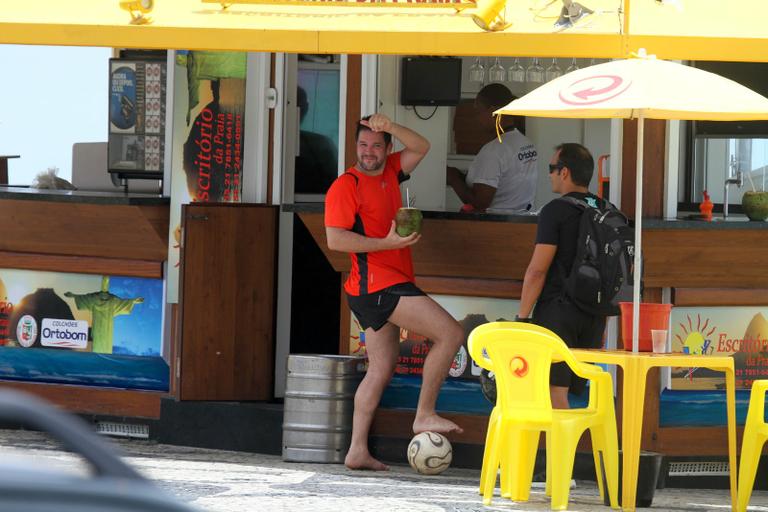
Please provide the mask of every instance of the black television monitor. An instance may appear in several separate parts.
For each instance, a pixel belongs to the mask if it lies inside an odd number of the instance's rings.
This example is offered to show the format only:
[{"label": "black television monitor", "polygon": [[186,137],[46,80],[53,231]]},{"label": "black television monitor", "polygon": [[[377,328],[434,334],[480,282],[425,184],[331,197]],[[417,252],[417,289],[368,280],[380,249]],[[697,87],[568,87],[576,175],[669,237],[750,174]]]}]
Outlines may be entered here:
[{"label": "black television monitor", "polygon": [[453,57],[402,57],[400,104],[410,106],[454,106],[459,103],[461,94],[461,59]]},{"label": "black television monitor", "polygon": [[[768,64],[761,62],[732,62],[710,61],[698,61],[693,64],[696,68],[711,72],[730,79],[768,98]],[[713,138],[768,138],[768,121],[764,120],[757,121],[693,121],[694,136]]]}]

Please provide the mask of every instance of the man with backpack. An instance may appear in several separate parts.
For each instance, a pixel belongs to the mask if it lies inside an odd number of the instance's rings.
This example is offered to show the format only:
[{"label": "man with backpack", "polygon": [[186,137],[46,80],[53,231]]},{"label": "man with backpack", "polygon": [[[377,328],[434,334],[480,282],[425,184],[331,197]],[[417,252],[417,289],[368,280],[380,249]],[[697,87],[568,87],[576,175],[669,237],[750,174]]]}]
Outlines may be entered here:
[{"label": "man with backpack", "polygon": [[[549,175],[552,191],[562,196],[544,205],[539,214],[535,248],[524,278],[519,311],[516,320],[535,323],[554,331],[571,348],[601,348],[606,317],[617,314],[618,300],[631,300],[632,278],[633,231],[626,217],[607,201],[589,193],[588,188],[594,169],[594,160],[588,149],[578,143],[565,143],[556,147],[549,165]],[[568,408],[568,391],[579,394],[585,389],[585,381],[572,373],[565,363],[552,364],[550,379],[552,405],[556,408]]]}]

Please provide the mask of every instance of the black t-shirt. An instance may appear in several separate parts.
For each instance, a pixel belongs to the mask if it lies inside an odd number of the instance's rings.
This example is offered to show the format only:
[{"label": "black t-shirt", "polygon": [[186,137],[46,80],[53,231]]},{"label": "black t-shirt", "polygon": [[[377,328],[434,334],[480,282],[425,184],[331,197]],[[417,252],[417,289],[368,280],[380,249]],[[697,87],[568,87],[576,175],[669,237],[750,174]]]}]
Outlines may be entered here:
[{"label": "black t-shirt", "polygon": [[[548,271],[543,289],[539,298],[540,301],[545,301],[562,295],[563,283],[563,277],[569,275],[576,255],[576,248],[582,209],[565,201],[555,199],[546,204],[541,210],[538,217],[536,244],[556,245],[557,248],[554,259]],[[602,203],[598,197],[590,193],[573,192],[565,195],[572,197],[585,200],[589,203],[594,199],[596,205]]]}]

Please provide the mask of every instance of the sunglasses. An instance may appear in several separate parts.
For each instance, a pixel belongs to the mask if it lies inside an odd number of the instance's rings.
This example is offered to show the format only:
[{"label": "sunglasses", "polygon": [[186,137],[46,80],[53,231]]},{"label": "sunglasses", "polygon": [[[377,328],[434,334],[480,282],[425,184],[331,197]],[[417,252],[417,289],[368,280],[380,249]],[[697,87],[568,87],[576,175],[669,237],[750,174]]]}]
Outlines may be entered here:
[{"label": "sunglasses", "polygon": [[565,166],[563,163],[559,162],[556,164],[549,164],[549,173],[553,173],[553,172],[562,170]]}]

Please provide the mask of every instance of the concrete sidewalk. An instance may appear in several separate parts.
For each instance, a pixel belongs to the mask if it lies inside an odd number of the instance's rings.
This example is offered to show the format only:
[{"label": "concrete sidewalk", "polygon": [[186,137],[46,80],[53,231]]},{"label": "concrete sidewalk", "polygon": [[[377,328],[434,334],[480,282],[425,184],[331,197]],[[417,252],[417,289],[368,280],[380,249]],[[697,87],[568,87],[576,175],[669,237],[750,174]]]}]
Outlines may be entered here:
[{"label": "concrete sidewalk", "polygon": [[[402,511],[416,512],[531,511],[549,510],[549,501],[541,488],[534,488],[529,503],[515,503],[496,497],[491,507],[484,507],[477,491],[479,470],[452,469],[438,476],[419,476],[408,465],[396,466],[386,473],[351,471],[341,465],[288,463],[275,456],[174,446],[136,440],[114,440],[130,464],[171,494],[202,510],[228,512],[274,511],[309,512],[369,512]],[[49,468],[53,466],[75,472],[86,471],[76,457],[59,450],[40,434],[24,431],[0,430],[0,458],[9,454]],[[714,512],[722,512],[730,509],[728,490],[663,489],[656,492],[652,510]],[[571,494],[569,511],[609,511],[602,505],[595,482],[578,482]],[[768,491],[758,491],[753,494],[750,510],[768,512]]]}]

